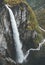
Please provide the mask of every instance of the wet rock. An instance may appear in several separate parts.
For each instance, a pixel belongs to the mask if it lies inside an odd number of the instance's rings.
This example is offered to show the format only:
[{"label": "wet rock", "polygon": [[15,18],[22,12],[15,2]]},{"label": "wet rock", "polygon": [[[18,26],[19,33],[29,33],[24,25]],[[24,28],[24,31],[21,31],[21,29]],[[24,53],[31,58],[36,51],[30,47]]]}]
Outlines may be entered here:
[{"label": "wet rock", "polygon": [[[31,31],[31,30],[26,29],[27,28],[27,22],[28,22],[29,18],[30,15],[29,15],[29,12],[26,5],[25,4],[21,3],[22,4],[16,5],[16,6],[10,7],[12,10],[13,11],[14,15],[15,16],[16,22],[17,23],[17,27],[18,27],[19,33],[20,34],[20,40],[21,40],[23,47],[22,49],[24,51],[24,54],[27,50],[31,48],[35,48],[36,45],[35,45],[34,41],[33,41],[37,35],[38,34],[36,30]],[[13,60],[16,61],[16,50],[15,50],[14,39],[13,39],[13,31],[12,31],[11,22],[10,22],[10,16],[9,16],[9,13],[7,10],[4,6],[3,9],[1,10],[0,17],[1,17],[1,22],[0,22],[2,25],[0,25],[0,26],[2,26],[2,28],[0,28],[1,29],[0,31],[1,32],[0,37],[1,37],[1,40],[0,40],[0,47],[2,45],[3,47],[6,48],[8,54],[5,53],[7,57],[9,57],[12,58]],[[32,62],[32,59],[35,60],[33,59],[35,55],[35,54],[31,53],[32,55],[29,55],[28,59],[29,58],[29,62],[30,62],[30,57],[33,58],[31,59]],[[7,64],[6,65],[14,65],[14,63],[7,62]],[[6,51],[3,48],[4,52]],[[2,33],[2,31],[4,32]],[[3,54],[5,54],[2,52]],[[19,63],[18,65],[20,65]],[[2,47],[1,50],[2,50]],[[7,43],[5,44],[5,43]],[[33,17],[32,17],[33,18]],[[3,39],[2,39],[3,38]],[[2,40],[2,41],[1,40]],[[38,46],[38,45],[37,45]],[[32,56],[33,56],[33,57]],[[29,65],[29,64],[28,65]]]}]

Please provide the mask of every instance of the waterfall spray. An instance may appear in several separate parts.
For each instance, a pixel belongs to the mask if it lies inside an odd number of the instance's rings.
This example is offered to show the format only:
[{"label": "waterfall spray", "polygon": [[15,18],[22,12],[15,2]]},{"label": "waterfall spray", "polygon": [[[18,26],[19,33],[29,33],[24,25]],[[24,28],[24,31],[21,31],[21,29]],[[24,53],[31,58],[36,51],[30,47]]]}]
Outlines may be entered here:
[{"label": "waterfall spray", "polygon": [[22,49],[22,44],[19,37],[19,34],[16,22],[14,15],[12,11],[8,6],[9,5],[5,5],[9,12],[10,17],[11,21],[12,28],[13,32],[13,36],[15,44],[17,55],[17,61],[18,63],[22,63],[24,59],[24,55]]}]

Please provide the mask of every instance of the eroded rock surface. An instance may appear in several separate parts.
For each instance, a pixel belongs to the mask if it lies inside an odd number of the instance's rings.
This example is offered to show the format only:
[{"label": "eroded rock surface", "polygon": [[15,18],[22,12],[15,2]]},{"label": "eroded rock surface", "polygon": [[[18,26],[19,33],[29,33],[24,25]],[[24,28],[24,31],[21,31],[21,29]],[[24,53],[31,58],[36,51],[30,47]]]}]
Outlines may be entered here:
[{"label": "eroded rock surface", "polygon": [[[30,16],[29,13],[27,6],[25,4],[21,3],[21,4],[13,6],[14,7],[10,7],[12,10],[14,14],[18,28],[20,36],[20,39],[23,45],[23,48],[22,48],[24,52],[25,53],[28,49],[33,48],[35,48],[39,45],[34,43],[34,38],[36,38],[38,34],[39,33],[35,30],[29,30],[27,29],[29,17]],[[1,22],[0,27],[0,47],[1,45],[4,49],[3,50],[7,53],[5,53],[7,57],[11,57],[14,61],[16,58],[16,52],[14,43],[13,34],[13,33],[11,25],[9,13],[7,9],[6,10],[5,6],[2,7],[0,13],[1,11],[0,16],[0,24]],[[35,57],[36,53],[35,55],[32,51],[31,53],[32,55],[28,55],[30,56],[29,60],[33,60],[31,59],[32,57],[33,53]],[[1,48],[1,50],[2,50],[2,49]],[[8,64],[7,63],[7,65],[8,65]],[[12,65],[13,65],[13,64],[12,63]]]}]

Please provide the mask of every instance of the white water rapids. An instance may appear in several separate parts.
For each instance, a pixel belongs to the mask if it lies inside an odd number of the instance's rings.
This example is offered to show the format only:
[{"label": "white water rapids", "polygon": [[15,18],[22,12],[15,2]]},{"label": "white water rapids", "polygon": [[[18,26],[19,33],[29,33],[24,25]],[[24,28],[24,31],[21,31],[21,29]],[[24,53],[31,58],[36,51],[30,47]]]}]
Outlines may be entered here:
[{"label": "white water rapids", "polygon": [[34,49],[32,48],[27,51],[26,55],[25,56],[22,50],[22,44],[20,40],[19,34],[16,22],[14,15],[12,11],[8,6],[7,4],[5,5],[9,12],[10,17],[11,21],[11,24],[13,32],[13,36],[14,40],[17,53],[17,63],[23,63],[23,61],[25,61],[30,53],[30,51],[39,51],[42,46],[45,42],[45,38],[41,43],[40,42],[38,48]]}]

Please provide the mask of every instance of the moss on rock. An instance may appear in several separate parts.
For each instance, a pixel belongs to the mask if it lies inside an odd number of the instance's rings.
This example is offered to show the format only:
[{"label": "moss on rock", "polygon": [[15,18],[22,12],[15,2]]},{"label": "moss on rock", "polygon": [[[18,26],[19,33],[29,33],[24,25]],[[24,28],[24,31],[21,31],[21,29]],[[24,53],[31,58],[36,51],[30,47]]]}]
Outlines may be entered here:
[{"label": "moss on rock", "polygon": [[[38,22],[35,15],[34,11],[32,9],[26,1],[27,0],[4,0],[4,3],[11,5],[12,7],[18,5],[22,4],[21,3],[25,4],[29,13],[28,18],[26,30],[27,29],[31,31],[36,30],[36,31],[38,34],[36,38],[34,39],[34,43],[39,43],[42,39],[43,38],[41,30],[39,28]],[[23,10],[23,8],[24,7],[20,6],[20,9]]]}]

